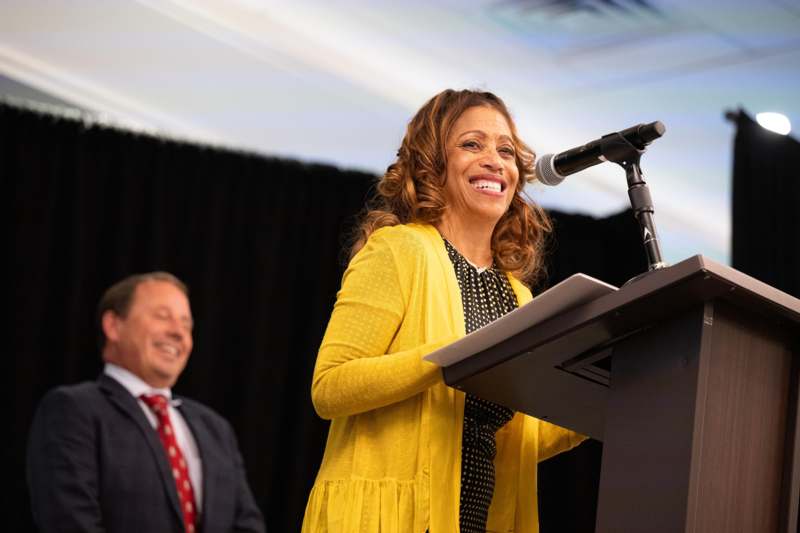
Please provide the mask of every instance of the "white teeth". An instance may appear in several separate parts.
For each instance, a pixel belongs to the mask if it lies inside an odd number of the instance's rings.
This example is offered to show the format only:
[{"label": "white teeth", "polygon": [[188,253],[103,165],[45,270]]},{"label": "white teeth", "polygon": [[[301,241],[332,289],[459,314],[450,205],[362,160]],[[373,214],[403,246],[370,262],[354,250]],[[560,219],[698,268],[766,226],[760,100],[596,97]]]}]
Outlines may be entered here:
[{"label": "white teeth", "polygon": [[160,343],[156,346],[163,351],[167,352],[171,355],[177,355],[178,351],[177,347],[173,346],[174,345],[160,344]]},{"label": "white teeth", "polygon": [[501,192],[502,188],[501,184],[495,181],[489,180],[479,180],[472,181],[472,186],[480,190],[489,190],[497,192]]}]

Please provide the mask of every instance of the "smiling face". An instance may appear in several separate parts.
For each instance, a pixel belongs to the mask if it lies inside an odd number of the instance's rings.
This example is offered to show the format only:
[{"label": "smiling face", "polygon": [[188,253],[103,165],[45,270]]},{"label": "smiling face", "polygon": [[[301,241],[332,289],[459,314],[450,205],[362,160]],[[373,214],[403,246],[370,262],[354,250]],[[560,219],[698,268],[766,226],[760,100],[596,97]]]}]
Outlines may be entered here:
[{"label": "smiling face", "polygon": [[447,160],[444,196],[447,203],[447,210],[442,219],[442,223],[460,225],[489,224],[493,228],[506,211],[516,192],[519,176],[512,133],[506,118],[499,111],[487,106],[470,107],[456,120],[446,142]]},{"label": "smiling face", "polygon": [[160,388],[171,388],[185,367],[193,345],[192,332],[193,323],[188,298],[181,289],[167,281],[146,280],[137,285],[128,312],[124,318],[111,311],[106,311],[102,317],[102,325],[106,340],[104,355],[105,360],[125,368],[153,387]]}]

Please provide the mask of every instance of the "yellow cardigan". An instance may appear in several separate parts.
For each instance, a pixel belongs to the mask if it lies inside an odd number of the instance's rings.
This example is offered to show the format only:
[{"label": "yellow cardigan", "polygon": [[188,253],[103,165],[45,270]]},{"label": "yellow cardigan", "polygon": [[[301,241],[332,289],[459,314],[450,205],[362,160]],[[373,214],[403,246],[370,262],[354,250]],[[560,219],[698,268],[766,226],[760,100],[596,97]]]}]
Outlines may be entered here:
[{"label": "yellow cardigan", "polygon": [[[319,416],[332,420],[322,463],[307,504],[302,531],[309,533],[413,533],[458,533],[461,443],[465,394],[443,384],[440,368],[422,360],[423,356],[465,335],[463,309],[457,279],[439,232],[430,225],[410,224],[383,228],[375,231],[347,268],[318,356],[312,383],[312,399]],[[538,532],[536,479],[538,462],[579,444],[585,437],[518,412],[497,434],[496,481],[487,527],[490,532]],[[530,291],[510,275],[509,280],[521,306],[531,300]]]}]

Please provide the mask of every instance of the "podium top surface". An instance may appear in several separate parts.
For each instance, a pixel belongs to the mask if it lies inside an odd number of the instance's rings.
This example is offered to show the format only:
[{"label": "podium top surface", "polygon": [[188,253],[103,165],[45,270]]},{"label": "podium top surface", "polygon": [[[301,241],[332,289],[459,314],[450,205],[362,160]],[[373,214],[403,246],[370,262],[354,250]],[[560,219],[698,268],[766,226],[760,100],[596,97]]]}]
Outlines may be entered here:
[{"label": "podium top surface", "polygon": [[669,267],[648,273],[641,278],[622,287],[617,295],[623,294],[619,302],[646,297],[662,290],[691,284],[693,279],[700,279],[702,283],[695,283],[688,295],[693,301],[721,298],[735,305],[746,305],[756,311],[767,313],[774,313],[796,324],[800,323],[800,300],[769,285],[726,265],[723,265],[701,255],[696,255]]},{"label": "podium top surface", "polygon": [[[722,265],[700,255],[696,255],[667,268],[650,272],[609,293],[534,324],[486,349],[468,354],[461,360],[443,368],[444,380],[448,385],[527,413],[546,418],[600,439],[603,425],[601,416],[572,419],[571,411],[589,412],[603,410],[610,379],[610,368],[604,369],[602,361],[610,355],[616,343],[649,327],[708,302],[723,302],[751,316],[759,315],[782,330],[800,338],[800,300],[730,267]],[[573,404],[568,408],[562,408],[558,401]]]},{"label": "podium top surface", "polygon": [[[528,349],[560,337],[571,335],[587,326],[601,322],[609,337],[637,329],[648,323],[662,320],[684,309],[712,300],[722,300],[734,306],[769,317],[783,327],[800,330],[800,300],[752,277],[698,254],[669,267],[650,272],[624,285],[616,291],[611,292],[536,324],[530,324],[527,331],[511,338],[523,337]],[[459,369],[473,366],[456,363],[446,367],[452,377],[464,375]],[[475,354],[498,351],[491,347]],[[497,345],[509,344],[507,339]],[[501,361],[490,357],[496,363]]]}]

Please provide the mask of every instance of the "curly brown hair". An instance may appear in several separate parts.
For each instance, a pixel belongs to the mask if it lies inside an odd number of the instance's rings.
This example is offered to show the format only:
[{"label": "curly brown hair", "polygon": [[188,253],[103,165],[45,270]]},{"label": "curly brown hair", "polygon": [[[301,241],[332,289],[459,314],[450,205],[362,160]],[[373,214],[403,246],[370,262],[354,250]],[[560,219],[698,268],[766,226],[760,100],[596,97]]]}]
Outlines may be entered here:
[{"label": "curly brown hair", "polygon": [[543,272],[543,250],[545,239],[552,230],[552,224],[546,212],[523,193],[525,183],[536,178],[534,169],[535,153],[519,137],[516,127],[504,102],[493,93],[474,90],[457,91],[448,89],[431,98],[417,113],[410,122],[395,161],[377,183],[375,194],[368,204],[360,224],[355,231],[350,252],[351,258],[363,247],[371,233],[382,227],[414,222],[428,223],[434,225],[440,221],[446,208],[443,192],[446,176],[446,142],[454,124],[466,109],[478,106],[491,107],[503,115],[508,122],[516,152],[516,163],[519,173],[516,193],[508,209],[495,226],[491,243],[494,261],[502,269],[531,285]]}]

